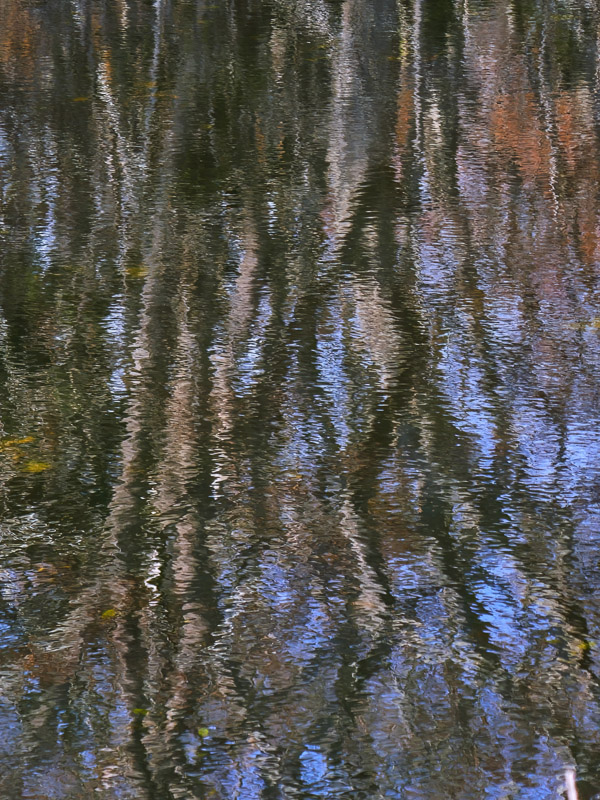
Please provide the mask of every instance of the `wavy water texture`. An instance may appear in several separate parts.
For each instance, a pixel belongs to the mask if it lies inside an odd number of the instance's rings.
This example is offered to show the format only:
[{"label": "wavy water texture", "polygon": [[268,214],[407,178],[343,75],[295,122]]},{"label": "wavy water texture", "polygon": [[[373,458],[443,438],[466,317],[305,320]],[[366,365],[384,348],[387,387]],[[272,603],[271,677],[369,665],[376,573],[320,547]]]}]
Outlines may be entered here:
[{"label": "wavy water texture", "polygon": [[600,796],[600,442],[599,11],[594,3],[565,0],[230,0],[212,4],[203,0],[0,0],[0,796],[9,800],[274,800],[278,799],[527,800]]}]

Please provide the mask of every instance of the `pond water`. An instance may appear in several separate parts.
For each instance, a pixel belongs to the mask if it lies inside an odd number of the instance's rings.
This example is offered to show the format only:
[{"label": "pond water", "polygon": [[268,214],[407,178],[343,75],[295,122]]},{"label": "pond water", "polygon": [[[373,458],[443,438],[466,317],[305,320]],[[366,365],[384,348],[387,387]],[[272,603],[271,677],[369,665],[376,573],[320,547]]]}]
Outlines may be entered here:
[{"label": "pond water", "polygon": [[0,796],[5,800],[384,800],[549,800],[566,796],[566,779],[575,772],[580,800],[600,793],[600,8],[588,0],[0,0]]}]

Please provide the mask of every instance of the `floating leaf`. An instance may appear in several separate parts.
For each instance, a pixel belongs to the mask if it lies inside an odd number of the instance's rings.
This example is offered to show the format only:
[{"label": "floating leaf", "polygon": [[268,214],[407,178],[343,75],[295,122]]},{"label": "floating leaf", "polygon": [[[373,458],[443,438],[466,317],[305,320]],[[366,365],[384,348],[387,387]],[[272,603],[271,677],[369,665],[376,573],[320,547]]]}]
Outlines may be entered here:
[{"label": "floating leaf", "polygon": [[209,733],[209,729],[204,727],[201,727],[197,729],[197,731],[198,735],[202,738],[208,737],[210,732]]},{"label": "floating leaf", "polygon": [[147,709],[141,708],[134,708],[133,710],[133,714],[140,716],[144,716],[148,714],[149,713]]},{"label": "floating leaf", "polygon": [[131,278],[141,278],[145,277],[148,273],[148,269],[143,266],[129,266],[125,271],[127,276]]},{"label": "floating leaf", "polygon": [[118,615],[118,611],[115,609],[110,608],[106,610],[101,614],[101,618],[104,619],[110,619],[115,617]]},{"label": "floating leaf", "polygon": [[591,319],[587,319],[573,322],[567,324],[567,327],[572,330],[583,331],[589,328],[596,330],[600,329],[600,317],[595,317]]},{"label": "floating leaf", "polygon": [[0,442],[0,449],[8,448],[17,446],[29,443],[34,441],[34,436],[28,436],[23,438],[7,439]]},{"label": "floating leaf", "polygon": [[23,466],[23,470],[28,473],[39,473],[46,470],[51,468],[50,464],[46,462],[29,461]]},{"label": "floating leaf", "polygon": [[80,96],[72,99],[72,102],[84,102],[89,100],[89,96]]}]

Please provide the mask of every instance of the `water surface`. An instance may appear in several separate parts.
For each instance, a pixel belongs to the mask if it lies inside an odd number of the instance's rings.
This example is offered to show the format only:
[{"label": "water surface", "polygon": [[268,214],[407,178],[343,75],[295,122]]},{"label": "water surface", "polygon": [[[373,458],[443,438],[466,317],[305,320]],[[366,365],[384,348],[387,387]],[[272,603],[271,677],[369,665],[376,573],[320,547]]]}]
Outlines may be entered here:
[{"label": "water surface", "polygon": [[584,0],[66,0],[0,0],[0,796],[8,800],[384,800],[549,800],[564,797],[566,770],[575,768],[581,800],[600,792],[600,11]]}]

